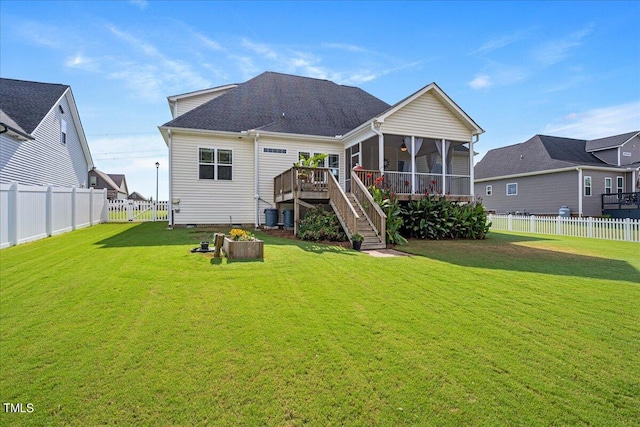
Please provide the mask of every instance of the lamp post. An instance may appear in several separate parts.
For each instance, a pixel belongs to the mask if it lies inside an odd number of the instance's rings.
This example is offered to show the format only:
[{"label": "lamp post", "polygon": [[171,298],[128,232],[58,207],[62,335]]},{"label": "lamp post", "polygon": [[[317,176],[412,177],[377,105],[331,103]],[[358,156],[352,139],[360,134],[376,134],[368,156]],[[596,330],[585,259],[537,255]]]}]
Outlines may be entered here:
[{"label": "lamp post", "polygon": [[158,199],[158,174],[160,163],[158,162],[155,163],[156,169],[156,197],[155,199],[157,205]]}]

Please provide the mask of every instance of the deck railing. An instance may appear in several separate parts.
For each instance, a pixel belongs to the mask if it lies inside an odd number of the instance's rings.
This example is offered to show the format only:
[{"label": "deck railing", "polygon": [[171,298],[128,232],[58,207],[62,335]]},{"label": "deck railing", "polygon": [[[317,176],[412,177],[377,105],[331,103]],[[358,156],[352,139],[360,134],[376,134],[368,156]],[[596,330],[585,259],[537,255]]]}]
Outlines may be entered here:
[{"label": "deck railing", "polygon": [[295,167],[295,166],[274,177],[274,196],[290,193],[294,191],[303,191],[326,192],[329,180],[330,168],[321,168]]},{"label": "deck railing", "polygon": [[[352,181],[351,190],[355,197],[362,207],[375,229],[384,245],[386,242],[386,216],[378,204],[374,200],[364,183],[361,181],[359,171],[352,171],[351,179]],[[371,179],[371,176],[364,174],[365,179]]]},{"label": "deck railing", "polygon": [[358,224],[359,216],[349,201],[346,195],[333,175],[329,173],[328,178],[327,191],[328,189],[330,203],[333,208],[338,211],[339,215],[344,222],[342,225],[349,238],[354,234],[358,233]]},{"label": "deck railing", "polygon": [[640,192],[632,192],[624,193],[619,193],[601,194],[602,206],[602,210],[609,209],[640,209]]},{"label": "deck railing", "polygon": [[[379,179],[381,175],[380,171],[374,170],[355,170],[356,175],[365,186],[378,185],[397,194],[418,194],[422,195],[437,194],[443,194],[443,174],[415,173],[415,188],[413,184],[411,172],[384,171],[384,180],[380,181]],[[465,196],[470,195],[470,176],[466,175],[453,175],[449,174],[444,176],[446,185],[445,189],[446,195]]]}]

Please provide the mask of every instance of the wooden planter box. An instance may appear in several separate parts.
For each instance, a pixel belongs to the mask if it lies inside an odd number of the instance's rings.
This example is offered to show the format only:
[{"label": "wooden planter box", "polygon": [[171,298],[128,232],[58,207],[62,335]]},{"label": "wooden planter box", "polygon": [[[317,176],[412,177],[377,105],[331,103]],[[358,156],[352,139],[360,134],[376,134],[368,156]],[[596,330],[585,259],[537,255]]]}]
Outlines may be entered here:
[{"label": "wooden planter box", "polygon": [[223,249],[228,259],[263,259],[263,241],[259,240],[247,241],[234,241],[225,236],[223,245]]}]

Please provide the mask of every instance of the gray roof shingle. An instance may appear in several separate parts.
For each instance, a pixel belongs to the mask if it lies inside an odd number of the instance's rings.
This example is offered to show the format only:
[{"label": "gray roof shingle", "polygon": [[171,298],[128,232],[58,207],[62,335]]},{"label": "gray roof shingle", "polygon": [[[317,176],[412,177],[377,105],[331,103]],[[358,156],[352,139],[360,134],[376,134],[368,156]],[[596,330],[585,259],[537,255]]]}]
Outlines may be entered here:
[{"label": "gray roof shingle", "polygon": [[0,78],[0,109],[18,124],[26,133],[31,134],[46,115],[69,87],[69,85],[44,83],[28,81]]},{"label": "gray roof shingle", "polygon": [[581,165],[588,166],[612,166],[602,161],[592,154],[585,151],[586,140],[575,139],[540,135],[536,135],[527,141],[522,143],[490,150],[474,168],[475,179],[483,179],[501,176],[537,172]]},{"label": "gray roof shingle", "polygon": [[627,133],[613,136],[597,139],[591,140],[586,142],[586,151],[590,152],[595,151],[611,148],[619,147],[627,141],[639,133],[640,131],[634,131]]},{"label": "gray roof shingle", "polygon": [[170,127],[237,132],[255,129],[273,132],[326,136],[342,135],[355,128],[390,107],[387,103],[356,87],[339,85],[330,81],[271,72],[265,72],[222,95],[168,122],[163,126]]}]

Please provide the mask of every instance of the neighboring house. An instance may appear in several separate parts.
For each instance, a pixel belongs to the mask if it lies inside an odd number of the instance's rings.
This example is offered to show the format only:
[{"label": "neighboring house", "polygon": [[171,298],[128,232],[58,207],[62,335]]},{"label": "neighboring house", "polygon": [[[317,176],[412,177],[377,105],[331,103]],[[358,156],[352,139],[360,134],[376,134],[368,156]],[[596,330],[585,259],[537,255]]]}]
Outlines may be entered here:
[{"label": "neighboring house", "polygon": [[0,78],[0,182],[5,183],[14,182],[27,185],[46,185],[88,188],[88,172],[93,166],[93,162],[71,89],[68,85],[46,83]]},{"label": "neighboring house", "polygon": [[137,192],[132,192],[128,197],[129,200],[142,201],[148,201],[148,199]]},{"label": "neighboring house", "polygon": [[98,189],[107,189],[107,198],[110,200],[127,200],[129,197],[125,176],[121,174],[107,174],[94,168],[89,173],[90,187]]},{"label": "neighboring house", "polygon": [[[257,225],[264,223],[264,209],[275,206],[297,210],[297,199],[274,185],[292,169],[292,165],[302,157],[326,153],[324,165],[344,191],[349,192],[352,186],[352,168],[359,164],[368,176],[384,174],[385,184],[403,198],[416,197],[427,192],[444,194],[468,200],[473,196],[472,160],[473,144],[484,131],[433,82],[392,106],[356,87],[339,85],[330,81],[270,72],[266,72],[246,82],[168,97],[173,119],[159,128],[169,149],[169,190],[172,207],[171,225],[249,223]],[[315,181],[321,199],[334,181],[325,177]]]},{"label": "neighboring house", "polygon": [[[539,215],[558,215],[561,206],[567,206],[573,215],[586,216],[598,216],[602,214],[603,194],[612,194],[606,197],[621,203],[633,202],[635,192],[640,191],[640,132],[636,131],[594,140],[586,140],[537,135],[523,143],[490,150],[475,167],[475,177],[476,189],[487,209],[499,213],[527,213]],[[627,216],[617,214],[606,211],[613,216]]]}]

